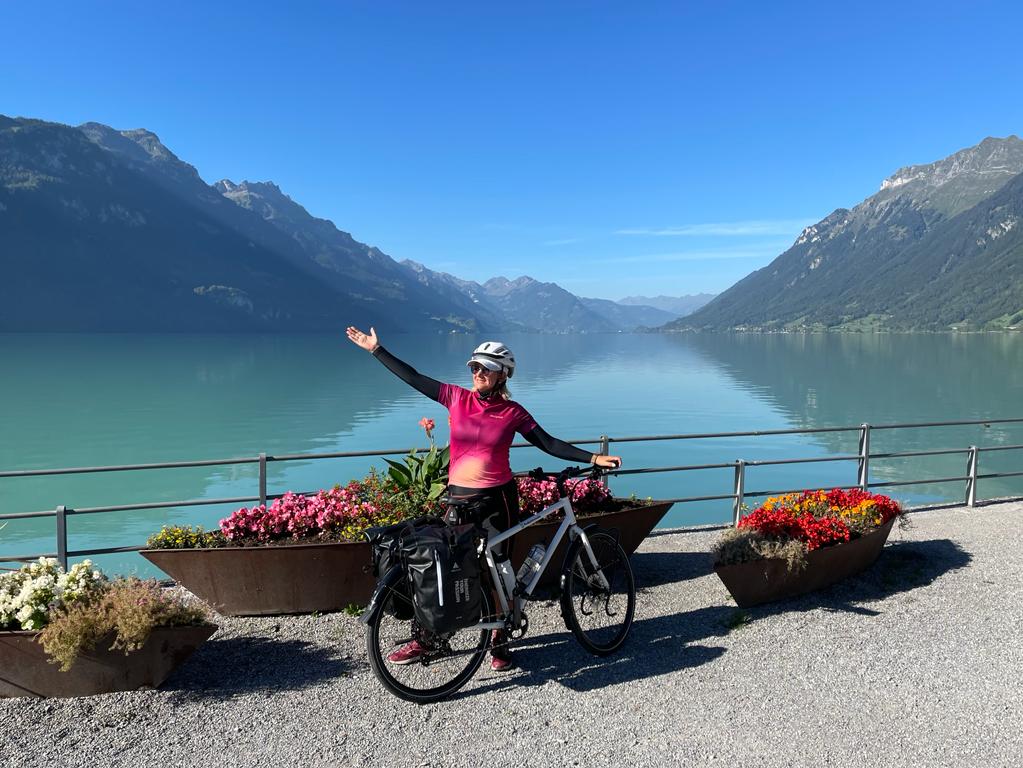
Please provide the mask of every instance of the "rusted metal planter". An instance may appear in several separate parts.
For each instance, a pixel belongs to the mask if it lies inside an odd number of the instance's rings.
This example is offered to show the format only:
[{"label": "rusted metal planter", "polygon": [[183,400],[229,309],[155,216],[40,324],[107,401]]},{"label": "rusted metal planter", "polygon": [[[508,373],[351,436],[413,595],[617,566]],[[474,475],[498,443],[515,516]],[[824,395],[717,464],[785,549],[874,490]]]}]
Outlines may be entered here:
[{"label": "rusted metal planter", "polygon": [[368,542],[352,543],[325,543],[248,547],[232,547],[205,549],[144,549],[141,554],[187,589],[211,605],[222,614],[232,616],[274,615],[337,611],[353,603],[363,605],[368,602],[375,586],[375,579],[363,569],[371,562]]},{"label": "rusted metal planter", "polygon": [[[144,549],[141,554],[183,586],[226,616],[246,616],[294,614],[342,610],[350,604],[365,605],[372,595],[377,580],[368,572],[370,553],[368,542],[357,542],[198,549]],[[655,501],[580,519],[582,525],[596,523],[602,527],[619,529],[621,544],[630,555],[671,507],[671,503]],[[559,522],[535,524],[516,536],[512,546],[513,562],[520,563],[534,542],[551,539]],[[561,568],[549,568],[542,583],[555,584]],[[563,542],[554,561],[560,564],[565,552]]]},{"label": "rusted metal planter", "polygon": [[144,687],[155,688],[162,684],[174,669],[183,662],[218,629],[215,625],[156,627],[143,647],[126,655],[122,650],[108,650],[113,640],[112,634],[101,640],[93,651],[82,653],[68,672],[61,671],[56,664],[51,663],[42,645],[37,642],[39,633],[30,631],[0,631],[0,698],[15,697],[43,697],[50,698],[84,696],[138,689]]},{"label": "rusted metal planter", "polygon": [[[584,527],[593,523],[604,529],[616,529],[623,548],[630,557],[646,537],[670,509],[673,503],[656,500],[617,510],[579,518],[579,524]],[[512,562],[517,566],[525,557],[534,543],[551,541],[561,520],[534,524],[514,537],[511,549]],[[552,563],[541,578],[540,585],[548,587],[556,584],[560,578],[561,568],[569,541],[567,535],[559,545]]]},{"label": "rusted metal planter", "polygon": [[869,568],[878,558],[895,522],[894,518],[877,529],[853,541],[817,549],[808,553],[806,567],[799,571],[790,571],[785,560],[768,559],[731,565],[716,566],[715,570],[739,607],[748,607],[793,597],[827,587]]}]

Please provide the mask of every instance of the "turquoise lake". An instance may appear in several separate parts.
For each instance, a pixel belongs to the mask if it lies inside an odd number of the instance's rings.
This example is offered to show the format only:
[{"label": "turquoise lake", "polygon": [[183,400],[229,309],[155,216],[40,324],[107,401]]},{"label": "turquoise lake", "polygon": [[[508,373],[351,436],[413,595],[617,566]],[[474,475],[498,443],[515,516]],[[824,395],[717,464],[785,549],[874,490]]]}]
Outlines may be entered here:
[{"label": "turquoise lake", "polygon": [[[446,411],[402,383],[340,333],[333,335],[0,335],[0,471],[148,463],[342,451],[401,450],[427,445],[418,419],[435,418],[439,442],[446,442]],[[519,361],[511,392],[550,434],[571,441],[654,435],[708,433],[1023,417],[1023,335],[852,335],[612,334],[608,335],[504,335]],[[256,464],[0,479],[0,513],[257,495]],[[856,454],[857,432],[621,443],[611,449],[624,457],[625,469]],[[870,438],[873,453],[954,448],[964,453],[928,458],[877,459],[871,463],[871,481],[964,476],[967,446],[1023,445],[1023,423],[926,429],[875,430]],[[198,523],[209,527],[241,504],[76,515],[69,518],[69,549],[140,545],[164,523]],[[479,339],[464,335],[396,335],[380,339],[392,351],[428,376],[469,386],[466,358]],[[610,480],[616,494],[671,498],[731,493],[732,468],[625,476]],[[270,462],[268,492],[312,491],[351,479],[385,463],[379,458]],[[746,490],[778,490],[855,484],[855,461],[748,468]],[[0,556],[55,552],[53,518],[11,520],[0,533]],[[878,489],[910,505],[963,501],[963,481]],[[727,521],[732,513],[730,501],[676,504],[663,524],[673,526]],[[1023,471],[1023,450],[981,453],[980,473]],[[1023,495],[1023,477],[980,480],[979,499]],[[94,557],[111,572],[155,573],[138,554]],[[530,447],[512,450],[513,469],[565,464]]]}]

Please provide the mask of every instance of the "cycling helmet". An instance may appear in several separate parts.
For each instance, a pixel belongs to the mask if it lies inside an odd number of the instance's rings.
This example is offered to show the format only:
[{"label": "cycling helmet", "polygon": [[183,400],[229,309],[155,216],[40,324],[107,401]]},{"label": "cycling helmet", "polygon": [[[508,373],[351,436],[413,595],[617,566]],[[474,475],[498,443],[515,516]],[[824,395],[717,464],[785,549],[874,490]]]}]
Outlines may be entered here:
[{"label": "cycling helmet", "polygon": [[492,371],[504,370],[508,378],[512,378],[515,367],[515,359],[513,353],[503,343],[495,341],[486,341],[479,345],[473,352],[472,356],[466,364],[478,363]]}]

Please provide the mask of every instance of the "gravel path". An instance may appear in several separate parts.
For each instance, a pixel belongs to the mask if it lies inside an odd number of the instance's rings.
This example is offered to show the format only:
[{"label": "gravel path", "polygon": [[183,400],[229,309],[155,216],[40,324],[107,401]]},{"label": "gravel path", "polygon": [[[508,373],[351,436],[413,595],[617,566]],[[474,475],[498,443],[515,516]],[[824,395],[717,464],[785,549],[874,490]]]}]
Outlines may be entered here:
[{"label": "gravel path", "polygon": [[741,612],[710,570],[706,552],[717,532],[673,532],[648,538],[633,561],[641,591],[634,631],[620,655],[602,661],[585,654],[563,627],[555,604],[533,605],[531,633],[517,649],[518,671],[499,675],[485,667],[452,701],[421,707],[392,698],[376,683],[365,660],[362,627],[349,615],[219,620],[221,630],[159,689],[70,700],[0,699],[0,752],[3,767],[18,766],[415,766],[657,765],[719,762],[724,765],[936,765],[1007,766],[1020,764],[1023,666],[1020,601],[1023,591],[1023,503],[914,513],[910,530],[895,529],[879,561],[868,573],[817,595]]}]

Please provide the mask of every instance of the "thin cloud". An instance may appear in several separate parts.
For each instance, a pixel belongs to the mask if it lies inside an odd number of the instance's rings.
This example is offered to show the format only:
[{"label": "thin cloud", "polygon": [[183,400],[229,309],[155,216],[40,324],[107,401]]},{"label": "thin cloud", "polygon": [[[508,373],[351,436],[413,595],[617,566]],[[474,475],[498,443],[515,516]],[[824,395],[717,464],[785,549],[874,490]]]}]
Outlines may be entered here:
[{"label": "thin cloud", "polygon": [[785,249],[784,245],[766,245],[758,248],[698,250],[616,257],[594,260],[600,263],[615,263],[619,264],[634,263],[647,263],[693,261],[707,261],[774,258]]},{"label": "thin cloud", "polygon": [[792,219],[788,220],[754,220],[734,222],[693,224],[674,227],[650,228],[632,228],[616,230],[615,234],[629,236],[647,236],[668,237],[691,236],[726,237],[789,235],[795,234],[816,221],[812,219]]}]

